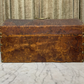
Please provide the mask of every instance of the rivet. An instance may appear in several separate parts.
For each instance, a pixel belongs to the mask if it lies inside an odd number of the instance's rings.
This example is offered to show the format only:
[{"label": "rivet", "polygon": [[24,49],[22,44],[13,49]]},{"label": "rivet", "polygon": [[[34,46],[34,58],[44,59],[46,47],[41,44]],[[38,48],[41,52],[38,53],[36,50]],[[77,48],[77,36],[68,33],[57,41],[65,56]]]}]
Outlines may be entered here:
[{"label": "rivet", "polygon": [[81,61],[84,62],[84,60]]},{"label": "rivet", "polygon": [[1,47],[3,44],[0,44]]},{"label": "rivet", "polygon": [[1,39],[3,37],[1,36],[0,36]]},{"label": "rivet", "polygon": [[84,43],[81,44],[84,45]]},{"label": "rivet", "polygon": [[3,54],[3,52],[0,53]]},{"label": "rivet", "polygon": [[2,32],[0,32],[0,34],[1,36]]},{"label": "rivet", "polygon": [[84,51],[82,51],[82,54],[84,54]]},{"label": "rivet", "polygon": [[84,38],[84,35],[83,36]]},{"label": "rivet", "polygon": [[84,35],[84,32],[81,33]]}]

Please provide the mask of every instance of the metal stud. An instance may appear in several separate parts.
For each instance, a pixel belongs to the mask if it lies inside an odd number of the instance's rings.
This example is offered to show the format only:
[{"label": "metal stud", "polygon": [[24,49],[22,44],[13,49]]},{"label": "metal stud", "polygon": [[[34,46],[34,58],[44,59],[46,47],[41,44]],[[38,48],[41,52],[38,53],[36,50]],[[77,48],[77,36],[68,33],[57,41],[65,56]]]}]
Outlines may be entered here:
[{"label": "metal stud", "polygon": [[84,51],[82,51],[82,54],[84,54]]},{"label": "metal stud", "polygon": [[3,44],[0,44],[1,47]]},{"label": "metal stud", "polygon": [[0,53],[3,54],[3,52]]},{"label": "metal stud", "polygon": [[0,34],[1,36],[2,32],[0,32]]},{"label": "metal stud", "polygon": [[84,62],[84,60],[81,61]]},{"label": "metal stud", "polygon": [[84,35],[83,36],[84,38]]},{"label": "metal stud", "polygon": [[84,43],[81,44],[84,45]]},{"label": "metal stud", "polygon": [[84,32],[81,33],[84,35]]},{"label": "metal stud", "polygon": [[0,36],[1,39],[3,37],[1,36]]}]

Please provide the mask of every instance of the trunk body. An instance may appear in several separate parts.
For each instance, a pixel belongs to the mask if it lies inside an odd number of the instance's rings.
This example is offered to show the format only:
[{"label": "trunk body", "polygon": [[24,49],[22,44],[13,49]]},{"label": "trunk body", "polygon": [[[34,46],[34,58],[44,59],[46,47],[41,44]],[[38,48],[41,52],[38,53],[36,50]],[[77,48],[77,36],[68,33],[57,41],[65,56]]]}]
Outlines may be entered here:
[{"label": "trunk body", "polygon": [[1,42],[3,45],[1,46],[1,50],[3,53],[1,55],[3,62],[82,62],[83,58],[82,51],[82,30],[83,26],[81,22],[79,20],[73,19],[75,20],[70,19],[66,20],[51,20],[45,19],[47,20],[6,20],[1,28],[2,33],[2,37]]}]

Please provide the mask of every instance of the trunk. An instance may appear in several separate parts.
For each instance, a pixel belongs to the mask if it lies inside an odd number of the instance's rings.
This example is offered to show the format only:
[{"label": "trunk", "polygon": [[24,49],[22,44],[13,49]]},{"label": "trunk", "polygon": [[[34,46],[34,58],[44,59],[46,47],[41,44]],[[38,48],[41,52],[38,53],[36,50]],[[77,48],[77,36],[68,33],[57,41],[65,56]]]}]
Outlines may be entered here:
[{"label": "trunk", "polygon": [[45,19],[47,20],[6,20],[1,28],[2,33],[2,37],[1,42],[3,44],[1,48],[2,53],[1,55],[3,62],[82,62],[84,56],[82,54],[82,30],[83,26],[81,22],[80,21],[75,19],[59,20],[51,20]]}]

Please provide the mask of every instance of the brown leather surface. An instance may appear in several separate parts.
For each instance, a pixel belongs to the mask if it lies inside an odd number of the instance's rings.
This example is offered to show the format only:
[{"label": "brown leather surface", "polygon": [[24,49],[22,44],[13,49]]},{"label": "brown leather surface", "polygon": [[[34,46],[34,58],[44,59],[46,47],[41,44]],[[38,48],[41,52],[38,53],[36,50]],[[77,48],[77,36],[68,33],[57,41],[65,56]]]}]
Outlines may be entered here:
[{"label": "brown leather surface", "polygon": [[2,61],[5,62],[82,62],[83,58],[84,60],[84,55],[82,53],[83,48],[82,44],[83,40],[82,35],[83,27],[84,27],[80,21],[75,19],[73,20],[69,19],[71,20],[7,20],[4,22],[4,26],[0,27],[2,32],[2,37],[1,42],[3,45],[1,47],[2,55],[1,53]]},{"label": "brown leather surface", "polygon": [[53,36],[47,35],[49,36],[30,36],[14,37],[3,37],[2,40],[3,45],[1,49],[3,53],[2,56],[3,63],[4,62],[81,62],[83,58],[82,55],[82,37],[80,36]]},{"label": "brown leather surface", "polygon": [[8,19],[10,20],[6,20],[3,25],[4,27],[4,25],[7,26],[22,26],[35,25],[82,25],[83,24],[80,20],[76,19],[51,19],[39,20],[40,19],[32,20],[24,20],[12,19]]},{"label": "brown leather surface", "polygon": [[[82,62],[83,57],[82,56],[82,26],[66,26],[62,27],[62,26],[57,27],[55,26],[56,29],[61,29],[61,30],[59,33],[55,31],[56,32],[54,33],[49,32],[49,33],[42,32],[42,34],[40,29],[39,31],[37,28],[39,27],[32,27],[36,29],[37,29],[40,33],[38,35],[38,32],[37,32],[33,34],[33,28],[31,32],[27,32],[30,30],[26,30],[29,28],[27,27],[25,27],[24,31],[22,31],[23,27],[18,27],[20,28],[16,27],[2,27],[2,37],[1,41],[3,45],[1,48],[2,53],[3,52],[1,56],[2,56],[3,63],[4,62]],[[61,35],[61,32],[63,30],[64,30],[69,33],[67,33],[63,32]],[[45,32],[48,27],[43,27],[42,27],[43,29],[42,30],[45,28]],[[50,28],[53,30],[52,32],[55,30],[52,28],[54,27],[49,27]],[[15,28],[16,28],[17,31],[15,31]],[[67,30],[67,29],[71,29],[71,30]],[[72,31],[72,34],[71,32]]]},{"label": "brown leather surface", "polygon": [[49,35],[47,34],[56,35],[78,35],[82,34],[82,26],[67,26],[69,25],[65,26],[67,25],[59,26],[55,26],[57,25],[53,26],[48,25],[42,26],[35,26],[31,25],[33,26],[11,26],[13,27],[9,26],[4,26],[2,27],[2,31],[3,35],[2,33],[3,38],[5,36],[13,35],[11,36],[16,35],[47,35],[45,34]]}]

